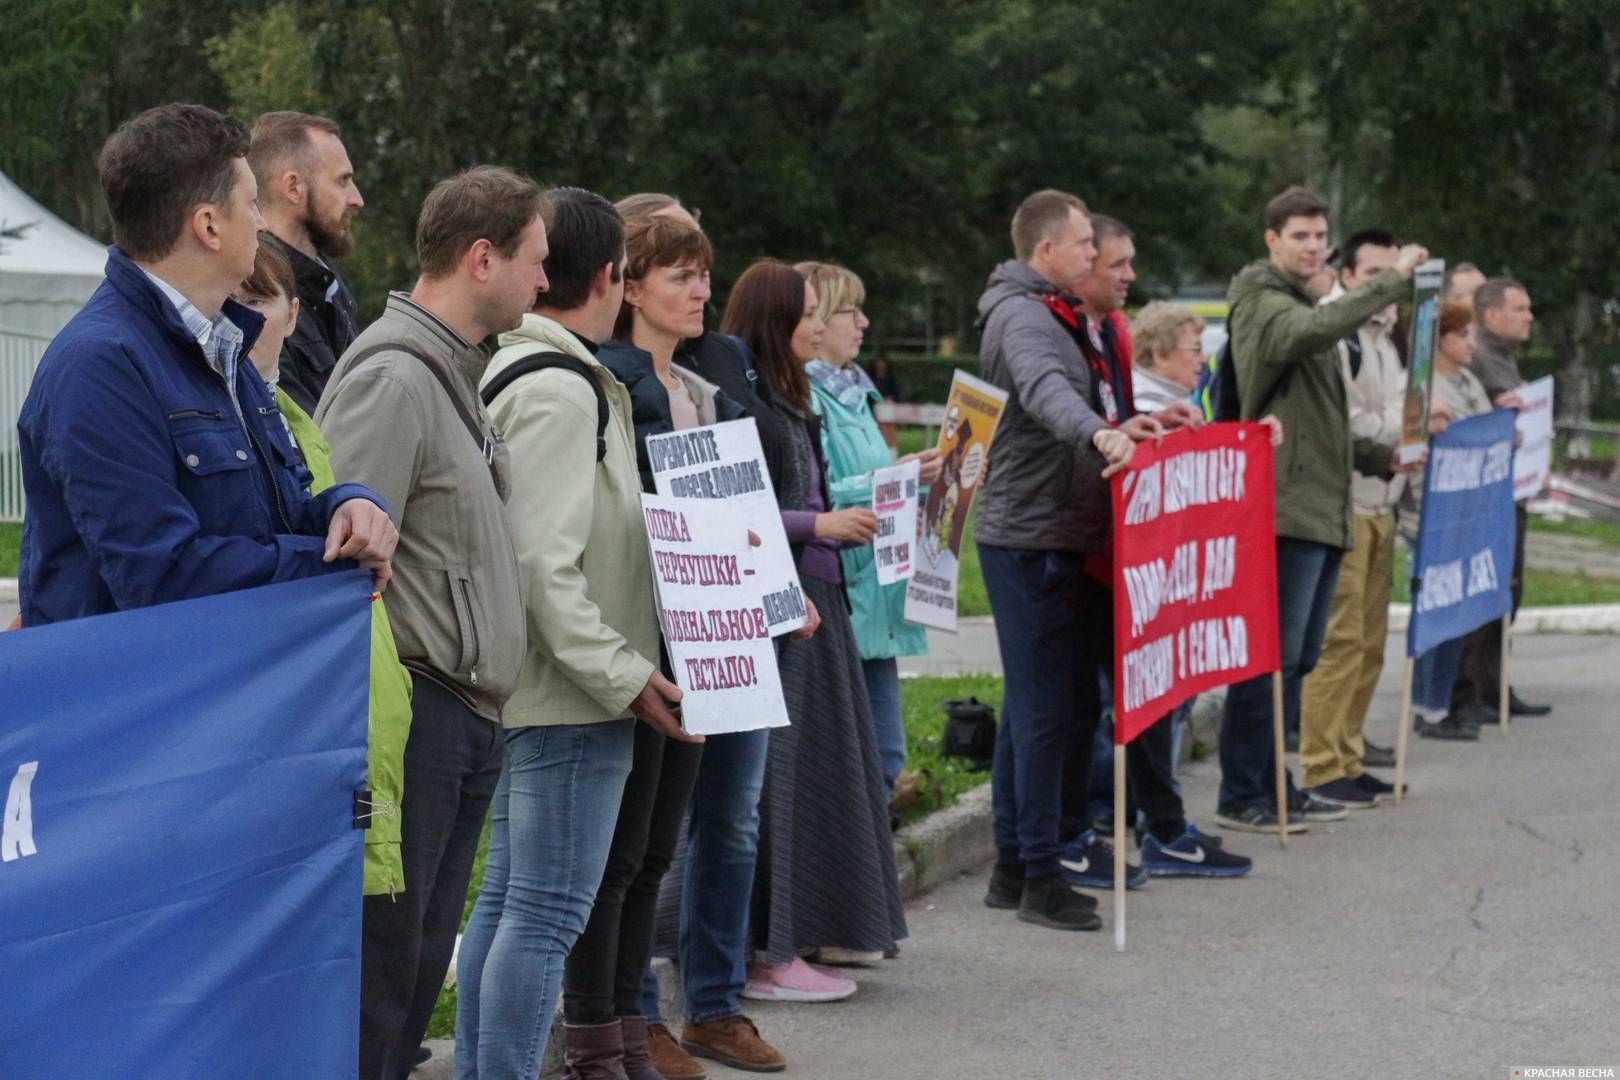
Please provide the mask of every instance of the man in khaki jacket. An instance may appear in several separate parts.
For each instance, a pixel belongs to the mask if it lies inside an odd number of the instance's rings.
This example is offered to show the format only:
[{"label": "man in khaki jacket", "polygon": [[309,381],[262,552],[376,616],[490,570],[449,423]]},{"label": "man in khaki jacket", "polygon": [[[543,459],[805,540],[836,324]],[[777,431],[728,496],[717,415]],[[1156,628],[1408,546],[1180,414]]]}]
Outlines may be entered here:
[{"label": "man in khaki jacket", "polygon": [[[1371,808],[1379,798],[1393,794],[1392,786],[1364,772],[1364,766],[1394,764],[1388,749],[1365,745],[1361,729],[1382,669],[1387,630],[1387,609],[1393,585],[1396,522],[1394,512],[1407,477],[1367,475],[1358,470],[1351,475],[1354,546],[1343,556],[1318,665],[1304,680],[1299,736],[1305,789],[1317,798],[1353,809]],[[1393,304],[1377,312],[1339,342],[1338,349],[1349,405],[1350,435],[1392,448],[1399,443],[1406,374],[1391,334],[1397,317]],[[1328,305],[1392,268],[1400,251],[1392,232],[1370,228],[1352,235],[1341,247],[1343,263],[1334,288],[1321,302]]]},{"label": "man in khaki jacket", "polygon": [[383,315],[356,339],[334,368],[315,418],[330,441],[337,474],[360,478],[385,495],[401,532],[389,611],[401,661],[415,675],[411,728],[406,747],[401,847],[407,890],[398,896],[366,897],[363,917],[360,1067],[362,1080],[405,1080],[414,1063],[452,954],[481,828],[502,768],[501,712],[518,681],[527,641],[518,565],[504,507],[513,481],[508,452],[478,398],[477,385],[488,361],[478,342],[516,326],[546,281],[542,265],[547,250],[540,188],[504,168],[477,167],[438,184],[425,200],[416,231],[421,276],[411,293],[391,293]]},{"label": "man in khaki jacket", "polygon": [[[623,294],[624,226],[612,203],[588,191],[562,187],[547,194],[549,288],[518,328],[505,334],[484,378],[483,391],[511,452],[514,480],[509,509],[525,589],[529,644],[516,690],[505,711],[506,769],[496,793],[488,871],[458,957],[457,1054],[488,1076],[532,1076],[543,1055],[567,956],[586,923],[605,867],[633,757],[637,717],[667,737],[688,740],[671,708],[681,691],[659,671],[660,642],[628,391],[593,355],[614,326]],[[624,1055],[620,1023],[568,1027],[570,1075],[598,1075]]]}]

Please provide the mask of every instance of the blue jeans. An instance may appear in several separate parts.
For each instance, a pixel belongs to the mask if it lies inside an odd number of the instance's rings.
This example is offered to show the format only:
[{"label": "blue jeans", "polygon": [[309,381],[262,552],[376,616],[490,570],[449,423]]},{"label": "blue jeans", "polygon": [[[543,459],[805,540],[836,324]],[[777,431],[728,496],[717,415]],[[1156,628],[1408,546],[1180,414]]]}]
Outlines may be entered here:
[{"label": "blue jeans", "polygon": [[1451,711],[1453,690],[1467,638],[1464,636],[1439,643],[1418,657],[1413,666],[1412,706],[1428,719],[1439,720]]},{"label": "blue jeans", "polygon": [[[1297,730],[1302,680],[1318,662],[1344,550],[1315,542],[1278,537],[1277,562],[1280,650],[1283,679],[1285,725],[1290,716]],[[1218,805],[1222,813],[1237,812],[1255,804],[1270,808],[1275,800],[1275,752],[1273,734],[1273,676],[1267,673],[1229,687],[1221,726],[1219,754],[1222,776]],[[1293,788],[1292,776],[1287,777],[1290,792]]]},{"label": "blue jeans", "polygon": [[623,719],[600,723],[516,728],[506,732],[505,767],[493,800],[490,844],[483,887],[465,931],[457,965],[456,1067],[459,1080],[538,1076],[556,1006],[566,957],[586,924],[605,865],[631,763],[636,719]]},{"label": "blue jeans", "polygon": [[[764,779],[769,730],[710,736],[706,741],[693,794],[685,860],[678,951],[687,1018],[701,1024],[741,1014],[740,995],[745,985],[749,945],[749,914],[759,841],[759,801]],[[657,983],[649,970],[644,983],[642,1011],[650,1022],[661,1022]]]},{"label": "blue jeans", "polygon": [[897,660],[893,657],[861,660],[871,708],[886,794],[892,795],[899,775],[905,764],[907,749],[906,735],[901,708],[900,684]]},{"label": "blue jeans", "polygon": [[1005,675],[1004,702],[992,766],[993,820],[998,862],[1004,865],[1022,864],[1027,878],[1050,877],[1059,873],[1060,821],[1066,803],[1083,811],[1087,803],[1091,745],[1099,715],[1098,666],[1111,661],[1112,612],[1106,587],[1084,574],[1081,555],[1069,552],[1016,549],[979,545],[980,563],[992,608]]}]

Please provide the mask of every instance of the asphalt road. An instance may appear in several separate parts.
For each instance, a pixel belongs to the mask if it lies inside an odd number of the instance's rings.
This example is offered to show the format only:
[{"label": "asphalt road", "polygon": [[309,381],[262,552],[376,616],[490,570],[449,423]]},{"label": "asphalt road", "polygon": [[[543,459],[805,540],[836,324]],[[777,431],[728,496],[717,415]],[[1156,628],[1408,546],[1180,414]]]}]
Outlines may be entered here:
[{"label": "asphalt road", "polygon": [[[1156,880],[1130,896],[1127,952],[1114,952],[1110,906],[1102,933],[1066,934],[1034,927],[982,906],[983,874],[966,877],[920,898],[908,911],[911,934],[899,959],[862,974],[856,997],[830,1005],[754,1005],[761,1032],[790,1057],[789,1075],[805,1080],[988,1077],[1511,1077],[1519,1066],[1620,1066],[1620,717],[1620,638],[1543,635],[1516,643],[1521,690],[1558,706],[1552,718],[1517,722],[1506,736],[1491,729],[1478,744],[1411,743],[1410,799],[1310,831],[1281,852],[1273,838],[1226,833],[1228,847],[1257,859],[1253,875],[1237,881]],[[1373,710],[1372,730],[1381,742],[1393,739],[1399,638],[1391,638],[1391,662]],[[1210,826],[1217,773],[1207,761],[1183,774],[1189,810]],[[716,1066],[712,1077],[741,1076]]]}]

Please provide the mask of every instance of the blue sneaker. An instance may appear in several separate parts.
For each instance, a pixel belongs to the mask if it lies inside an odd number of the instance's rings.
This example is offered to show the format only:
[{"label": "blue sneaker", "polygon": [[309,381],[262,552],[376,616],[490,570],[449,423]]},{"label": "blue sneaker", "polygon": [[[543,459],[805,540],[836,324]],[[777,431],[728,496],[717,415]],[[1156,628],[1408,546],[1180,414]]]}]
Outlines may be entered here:
[{"label": "blue sneaker", "polygon": [[[1060,857],[1060,865],[1064,878],[1076,887],[1110,890],[1114,887],[1114,851],[1111,843],[1100,838],[1094,830],[1088,830],[1065,848]],[[1147,883],[1148,875],[1142,866],[1126,863],[1125,882],[1127,889],[1138,889]]]},{"label": "blue sneaker", "polygon": [[1184,833],[1172,843],[1165,844],[1150,834],[1144,840],[1142,847],[1142,865],[1146,874],[1157,877],[1185,876],[1206,877],[1235,877],[1247,874],[1252,868],[1252,860],[1228,853],[1190,823]]}]

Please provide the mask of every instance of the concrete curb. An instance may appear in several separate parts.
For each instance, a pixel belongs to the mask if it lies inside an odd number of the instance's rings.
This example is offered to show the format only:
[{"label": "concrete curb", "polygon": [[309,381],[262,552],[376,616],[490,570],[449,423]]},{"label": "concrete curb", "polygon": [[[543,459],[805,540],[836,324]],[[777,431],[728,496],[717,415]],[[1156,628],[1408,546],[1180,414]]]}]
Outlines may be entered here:
[{"label": "concrete curb", "polygon": [[[1620,634],[1620,604],[1601,605],[1574,605],[1550,607],[1522,608],[1514,622],[1514,635],[1537,634]],[[1410,616],[1410,604],[1392,604],[1389,608],[1389,631],[1400,632],[1406,630]]]},{"label": "concrete curb", "polygon": [[909,900],[963,873],[978,869],[995,856],[991,825],[991,786],[988,782],[961,795],[954,805],[944,808],[901,830],[895,840],[895,854],[902,900]]},{"label": "concrete curb", "polygon": [[13,578],[0,578],[0,602],[5,602],[15,604],[19,598],[18,580]]}]

